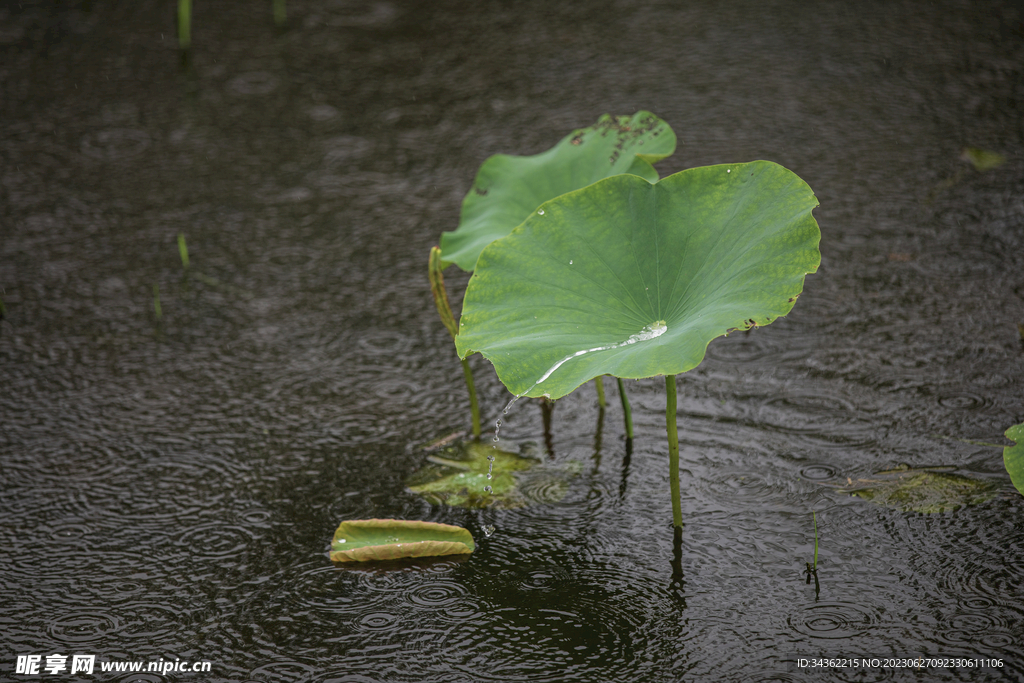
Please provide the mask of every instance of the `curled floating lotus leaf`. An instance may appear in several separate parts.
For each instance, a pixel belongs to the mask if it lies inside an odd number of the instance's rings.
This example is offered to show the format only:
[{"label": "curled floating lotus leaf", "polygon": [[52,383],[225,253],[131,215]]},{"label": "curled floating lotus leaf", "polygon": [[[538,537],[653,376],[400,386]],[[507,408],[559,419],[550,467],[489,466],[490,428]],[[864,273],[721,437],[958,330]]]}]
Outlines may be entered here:
[{"label": "curled floating lotus leaf", "polygon": [[[431,502],[466,508],[520,508],[532,503],[550,503],[560,501],[568,490],[569,481],[579,472],[579,467],[573,464],[558,466],[544,463],[536,458],[495,448],[490,444],[470,442],[447,448],[439,454],[428,456],[428,465],[411,475],[407,483],[409,489]],[[487,476],[490,464],[488,456],[495,457],[490,480]]]},{"label": "curled floating lotus leaf", "polygon": [[803,288],[804,276],[818,269],[820,232],[811,212],[818,204],[810,188],[792,172],[769,161],[691,168],[651,184],[631,174],[617,175],[548,201],[506,237],[490,243],[481,254],[467,289],[456,345],[460,358],[479,351],[493,364],[501,381],[514,395],[562,397],[593,377],[608,374],[624,379],[681,374],[699,365],[710,341],[733,330],[763,326],[789,313]]},{"label": "curled floating lotus leaf", "polygon": [[442,260],[447,263],[455,263],[464,271],[472,271],[481,252],[489,243],[508,234],[544,202],[607,177],[625,173],[639,176],[652,183],[658,181],[658,172],[650,165],[672,154],[676,145],[676,135],[666,123],[650,112],[640,111],[630,116],[613,116],[606,114],[590,127],[573,131],[550,150],[533,156],[494,155],[483,163],[462,205],[460,223],[457,230],[443,233],[441,240]]},{"label": "curled floating lotus leaf", "polygon": [[472,553],[476,546],[469,531],[459,526],[415,520],[369,519],[342,522],[336,530],[331,546],[330,559],[335,562],[359,562],[463,554]]},{"label": "curled floating lotus leaf", "polygon": [[1019,424],[1010,428],[1005,432],[1005,436],[1016,443],[1011,447],[1005,447],[1003,453],[1004,465],[1011,478],[1013,484],[1020,493],[1024,494],[1024,424]]},{"label": "curled floating lotus leaf", "polygon": [[997,489],[993,483],[944,471],[955,469],[951,467],[912,469],[904,465],[899,468],[878,473],[871,479],[860,479],[855,483],[864,485],[857,488],[840,489],[844,492],[882,506],[909,512],[930,513],[953,511],[961,507],[983,503],[995,497]]}]

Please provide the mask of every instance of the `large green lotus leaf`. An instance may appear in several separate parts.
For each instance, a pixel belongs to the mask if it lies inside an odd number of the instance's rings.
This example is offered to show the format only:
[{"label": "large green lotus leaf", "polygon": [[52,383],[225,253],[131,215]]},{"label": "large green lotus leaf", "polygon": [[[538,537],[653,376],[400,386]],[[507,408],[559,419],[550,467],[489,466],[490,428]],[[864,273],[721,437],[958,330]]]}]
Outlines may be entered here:
[{"label": "large green lotus leaf", "polygon": [[469,531],[461,527],[433,522],[385,519],[343,521],[336,531],[332,542],[330,557],[333,562],[357,562],[472,553],[476,546]]},{"label": "large green lotus leaf", "polygon": [[[489,443],[470,442],[446,449],[439,455],[428,456],[428,465],[414,473],[407,482],[409,489],[430,501],[458,507],[475,508],[520,508],[532,503],[558,502],[567,492],[569,482],[579,471],[573,466],[561,467],[544,463],[538,460],[495,448]],[[494,457],[493,469],[488,456]],[[490,469],[492,477],[487,478]]]},{"label": "large green lotus leaf", "polygon": [[1024,493],[1024,424],[1019,424],[1008,429],[1004,434],[1007,438],[1015,442],[1015,446],[1003,448],[1004,465],[1011,478],[1012,482],[1019,492]]},{"label": "large green lotus leaf", "polygon": [[632,173],[652,182],[658,181],[658,174],[651,164],[672,154],[676,145],[676,136],[669,126],[655,115],[641,110],[632,116],[602,116],[594,126],[573,131],[550,150],[534,156],[495,155],[485,161],[462,205],[460,224],[456,231],[443,233],[441,240],[442,259],[467,271],[472,271],[480,253],[490,242],[508,234],[544,202],[612,175]]},{"label": "large green lotus leaf", "polygon": [[507,237],[492,243],[482,254],[468,286],[456,346],[461,358],[478,351],[493,363],[501,381],[515,395],[561,397],[602,373],[630,379],[682,373],[700,364],[709,341],[732,330],[767,324],[789,312],[802,289],[805,275],[818,269],[820,232],[811,212],[818,202],[801,178],[775,163],[760,161],[689,169],[652,184],[631,174],[612,177],[545,203]]}]

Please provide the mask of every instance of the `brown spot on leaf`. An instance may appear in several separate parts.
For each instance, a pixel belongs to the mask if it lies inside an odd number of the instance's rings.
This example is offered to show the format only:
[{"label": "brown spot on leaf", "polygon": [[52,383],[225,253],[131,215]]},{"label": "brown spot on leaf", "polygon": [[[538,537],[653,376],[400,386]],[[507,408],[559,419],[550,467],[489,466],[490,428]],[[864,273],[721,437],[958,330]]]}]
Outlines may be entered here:
[{"label": "brown spot on leaf", "polygon": [[489,190],[478,187],[474,188],[475,193],[481,196],[484,196],[488,194],[488,191]]}]

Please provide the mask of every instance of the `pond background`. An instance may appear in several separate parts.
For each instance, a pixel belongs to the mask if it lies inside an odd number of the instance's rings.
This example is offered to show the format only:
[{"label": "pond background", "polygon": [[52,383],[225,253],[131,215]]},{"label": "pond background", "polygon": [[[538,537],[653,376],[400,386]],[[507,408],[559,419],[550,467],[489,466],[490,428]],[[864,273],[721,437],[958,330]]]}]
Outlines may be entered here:
[{"label": "pond background", "polygon": [[[953,439],[1009,445],[1001,434],[1024,417],[1024,131],[1024,13],[1011,2],[590,2],[289,2],[287,30],[275,30],[270,3],[195,1],[190,64],[176,50],[174,2],[93,0],[59,3],[22,0],[0,6],[0,471],[0,678],[12,679],[17,654],[97,654],[101,660],[183,659],[213,661],[212,681],[345,681],[1012,680],[1024,676],[1024,505],[1003,470],[1001,449]],[[613,383],[602,423],[590,385],[557,403],[551,434],[555,460],[584,467],[561,502],[517,510],[477,511],[432,506],[405,490],[404,479],[424,463],[422,444],[468,426],[468,401],[453,346],[434,309],[426,277],[428,249],[457,224],[459,206],[481,162],[493,153],[536,154],[604,113],[630,114],[643,108],[661,116],[680,136],[676,154],[657,165],[663,175],[704,164],[770,159],[795,171],[816,191],[823,259],[792,313],[771,326],[713,341],[702,366],[679,378],[684,528],[680,557],[673,555],[662,381],[628,382],[638,435],[629,461]],[[425,519],[467,526],[479,543],[470,559],[379,572],[334,568],[326,553],[339,521],[370,517]],[[927,516],[880,508],[828,487],[901,463],[950,466],[999,486],[997,498],[977,507]],[[791,667],[795,654],[845,656],[971,655],[1004,657],[1004,670],[814,672]],[[542,442],[541,411],[522,400],[502,428],[510,443]],[[473,359],[484,414],[492,422],[509,396],[479,355]],[[1006,165],[980,173],[959,158],[965,146],[999,152]],[[818,514],[820,595],[803,575],[813,553],[812,509]],[[194,276],[184,279],[175,239],[186,235]],[[199,676],[111,675],[109,681],[200,680]],[[456,303],[468,279],[453,267],[445,273]]]}]

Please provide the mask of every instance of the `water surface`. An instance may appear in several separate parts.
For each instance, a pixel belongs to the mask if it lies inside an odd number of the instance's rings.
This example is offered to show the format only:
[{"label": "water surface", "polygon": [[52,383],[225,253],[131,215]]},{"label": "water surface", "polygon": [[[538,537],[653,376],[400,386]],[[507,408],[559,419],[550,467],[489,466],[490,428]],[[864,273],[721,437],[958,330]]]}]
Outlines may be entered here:
[{"label": "water surface", "polygon": [[[1010,680],[1024,676],[1024,500],[1011,486],[1000,459],[1003,430],[1024,420],[1024,285],[1023,16],[1009,3],[862,3],[726,2],[704,7],[652,2],[541,3],[289,2],[287,29],[274,29],[270,3],[195,3],[191,60],[183,66],[175,45],[173,2],[23,2],[0,8],[0,388],[0,582],[0,672],[12,679],[17,654],[97,654],[101,660],[211,660],[214,681],[349,681]],[[788,318],[711,343],[703,365],[678,379],[685,530],[674,553],[661,380],[629,381],[637,433],[630,459],[612,382],[603,421],[590,386],[556,403],[551,438],[555,461],[583,465],[563,501],[516,510],[472,511],[430,505],[406,490],[403,480],[426,461],[421,444],[468,426],[468,403],[453,345],[433,309],[426,273],[429,247],[457,224],[459,205],[480,163],[492,153],[536,154],[601,115],[643,109],[661,115],[681,138],[677,154],[657,165],[663,174],[698,165],[771,159],[798,173],[818,194],[823,261]],[[368,571],[332,567],[326,553],[339,521],[370,517],[424,519],[467,526],[479,544],[470,559]],[[878,507],[828,487],[897,465],[949,465],[999,486],[995,500],[954,512],[923,516]],[[1003,671],[811,672],[790,667],[795,653],[870,656],[937,654],[1003,657]],[[523,399],[504,422],[502,441],[544,443],[540,409]],[[510,397],[478,355],[472,361],[485,415],[494,420]],[[959,158],[965,146],[1004,154],[1004,166],[979,173]],[[818,514],[819,593],[803,574],[813,554],[812,510]],[[468,279],[452,267],[445,275],[456,304]],[[175,240],[186,235],[193,273],[184,277]],[[103,675],[109,680],[183,680],[189,675]]]}]

